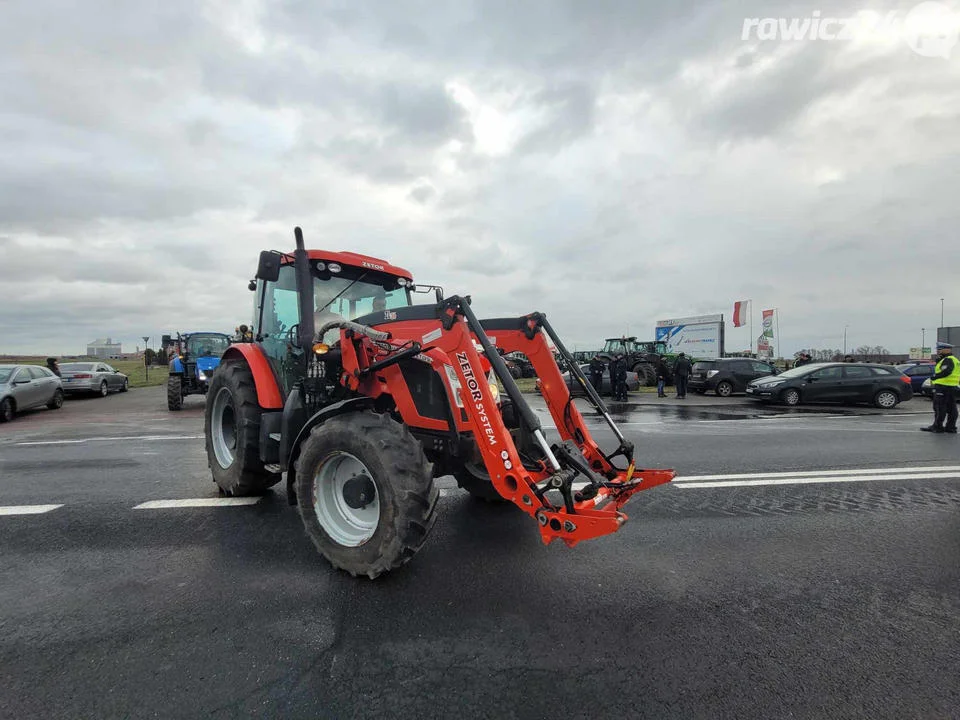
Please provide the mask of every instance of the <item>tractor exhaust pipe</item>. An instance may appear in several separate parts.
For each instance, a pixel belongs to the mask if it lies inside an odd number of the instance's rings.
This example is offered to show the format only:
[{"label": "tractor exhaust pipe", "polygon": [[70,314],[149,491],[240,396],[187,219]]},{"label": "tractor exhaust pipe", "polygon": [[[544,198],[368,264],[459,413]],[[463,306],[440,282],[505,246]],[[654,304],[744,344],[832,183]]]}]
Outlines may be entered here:
[{"label": "tractor exhaust pipe", "polygon": [[299,342],[301,348],[305,350],[304,355],[308,362],[311,355],[310,350],[314,341],[313,280],[308,257],[305,247],[302,230],[299,226],[294,229],[296,245],[294,256],[297,288],[300,309]]}]

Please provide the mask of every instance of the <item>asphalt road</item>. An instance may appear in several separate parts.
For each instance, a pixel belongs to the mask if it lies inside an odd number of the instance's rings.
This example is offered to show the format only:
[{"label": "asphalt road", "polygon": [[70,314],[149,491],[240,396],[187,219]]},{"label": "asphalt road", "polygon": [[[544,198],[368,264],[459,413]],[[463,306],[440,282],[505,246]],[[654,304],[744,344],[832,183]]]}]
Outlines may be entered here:
[{"label": "asphalt road", "polygon": [[836,411],[772,413],[739,402],[614,408],[644,465],[677,468],[677,481],[642,494],[627,507],[632,520],[617,534],[572,548],[541,545],[533,522],[514,508],[475,502],[445,477],[437,527],[412,564],[373,583],[337,574],[312,550],[295,511],[278,490],[246,506],[138,507],[154,500],[218,500],[202,454],[202,398],[189,398],[185,412],[167,413],[160,389],[144,389],[102,399],[69,401],[62,412],[38,411],[0,428],[0,718],[224,717],[345,718],[723,718],[946,718],[960,716],[960,439],[917,432],[929,418],[929,403],[918,398],[894,413]]}]

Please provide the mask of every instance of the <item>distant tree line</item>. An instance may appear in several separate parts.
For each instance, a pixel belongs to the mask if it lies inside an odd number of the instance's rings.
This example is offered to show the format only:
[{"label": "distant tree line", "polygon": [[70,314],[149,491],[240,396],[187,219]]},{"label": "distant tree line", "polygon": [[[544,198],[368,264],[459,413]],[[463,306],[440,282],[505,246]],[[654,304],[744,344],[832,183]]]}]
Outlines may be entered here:
[{"label": "distant tree line", "polygon": [[882,363],[888,361],[890,354],[887,348],[880,346],[869,346],[863,345],[854,349],[845,356],[840,349],[822,349],[810,348],[797,351],[794,357],[798,358],[804,353],[809,354],[814,361],[825,362],[833,361],[838,362],[848,357],[860,362],[875,362]]}]

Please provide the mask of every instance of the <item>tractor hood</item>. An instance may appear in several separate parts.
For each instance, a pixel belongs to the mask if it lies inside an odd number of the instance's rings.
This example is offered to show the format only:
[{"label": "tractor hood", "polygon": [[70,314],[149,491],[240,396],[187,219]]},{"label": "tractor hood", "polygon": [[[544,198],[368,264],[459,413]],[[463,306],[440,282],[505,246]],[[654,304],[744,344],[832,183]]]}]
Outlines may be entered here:
[{"label": "tractor hood", "polygon": [[205,374],[209,374],[219,366],[220,362],[220,358],[211,356],[203,356],[196,359],[196,365],[198,372],[204,372]]}]

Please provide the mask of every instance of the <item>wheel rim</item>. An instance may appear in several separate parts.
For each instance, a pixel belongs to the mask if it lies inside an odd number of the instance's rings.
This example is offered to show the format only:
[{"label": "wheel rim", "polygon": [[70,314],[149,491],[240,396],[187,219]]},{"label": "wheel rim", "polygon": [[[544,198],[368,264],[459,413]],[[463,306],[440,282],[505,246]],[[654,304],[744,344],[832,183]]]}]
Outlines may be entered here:
[{"label": "wheel rim", "polygon": [[63,403],[63,394],[61,391],[57,391],[54,396],[53,403],[54,403],[54,407],[58,409],[62,407]]},{"label": "wheel rim", "polygon": [[[375,533],[379,524],[380,514],[379,492],[371,474],[364,464],[354,456],[345,452],[335,451],[326,456],[321,462],[314,476],[313,487],[313,507],[320,526],[335,543],[347,547],[357,547],[368,541]],[[365,504],[357,506],[360,501]]]},{"label": "wheel rim", "polygon": [[883,408],[889,408],[893,407],[896,403],[896,398],[893,393],[887,392],[883,392],[878,395],[877,401],[879,405]]},{"label": "wheel rim", "polygon": [[5,399],[0,406],[0,416],[6,421],[12,420],[13,415],[13,411],[12,404],[9,400]]},{"label": "wheel rim", "polygon": [[212,411],[211,428],[211,436],[215,457],[222,468],[226,469],[234,462],[237,439],[236,416],[231,391],[227,388],[221,388],[215,398]]},{"label": "wheel rim", "polygon": [[792,390],[785,393],[785,402],[789,405],[794,405],[798,404],[799,400],[799,395],[796,391]]},{"label": "wheel rim", "polygon": [[101,383],[100,388],[100,392],[101,396],[106,396],[108,393],[108,389],[107,384],[105,381]]},{"label": "wheel rim", "polygon": [[717,391],[718,395],[725,397],[729,396],[732,392],[732,387],[727,383],[722,383],[717,386]]}]

